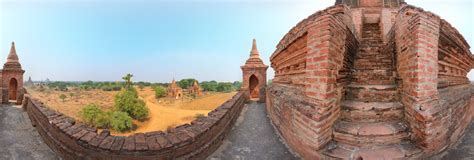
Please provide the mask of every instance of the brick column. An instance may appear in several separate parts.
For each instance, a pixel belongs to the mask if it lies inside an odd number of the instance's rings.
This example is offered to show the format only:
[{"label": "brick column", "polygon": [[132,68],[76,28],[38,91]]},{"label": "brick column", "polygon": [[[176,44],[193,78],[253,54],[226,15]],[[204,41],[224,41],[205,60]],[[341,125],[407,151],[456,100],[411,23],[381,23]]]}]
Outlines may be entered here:
[{"label": "brick column", "polygon": [[402,80],[402,88],[401,92],[402,98],[402,102],[405,106],[405,119],[408,121],[413,134],[411,138],[415,141],[418,146],[424,149],[428,153],[439,149],[446,145],[445,137],[448,131],[442,127],[446,120],[441,118],[440,111],[443,109],[439,102],[439,94],[437,89],[438,81],[438,47],[439,29],[440,17],[409,6],[402,10],[397,19],[396,25],[397,61],[397,69]]},{"label": "brick column", "polygon": [[[317,129],[316,137],[318,143],[316,147],[318,149],[332,139],[332,127],[335,121],[339,118],[341,97],[343,93],[342,89],[344,84],[339,82],[346,75],[339,75],[340,71],[347,69],[349,64],[346,62],[349,58],[348,56],[353,54],[352,47],[354,41],[357,41],[349,28],[353,28],[352,23],[344,21],[339,14],[345,14],[347,16],[345,8],[341,6],[327,11],[330,13],[317,18],[308,28],[308,39],[307,44],[308,48],[308,52],[306,56],[306,63],[307,63],[305,83],[305,93],[308,98],[308,102],[315,108],[311,118],[315,121],[314,124]],[[348,16],[346,19],[350,19]]]}]

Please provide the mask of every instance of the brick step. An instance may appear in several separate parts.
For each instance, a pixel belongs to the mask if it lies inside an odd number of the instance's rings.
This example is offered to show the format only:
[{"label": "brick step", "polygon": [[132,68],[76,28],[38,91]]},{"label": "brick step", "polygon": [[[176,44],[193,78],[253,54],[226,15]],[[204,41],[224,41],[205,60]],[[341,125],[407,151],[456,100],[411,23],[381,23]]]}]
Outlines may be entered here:
[{"label": "brick step", "polygon": [[381,38],[379,37],[362,37],[362,44],[367,43],[378,43],[383,44],[383,42]]},{"label": "brick step", "polygon": [[359,53],[361,54],[357,54],[355,58],[358,59],[365,59],[374,60],[383,59],[387,59],[392,61],[392,56],[390,55],[378,53]]},{"label": "brick step", "polygon": [[373,56],[377,55],[375,56],[387,57],[391,58],[392,56],[392,54],[384,52],[379,52],[381,51],[377,48],[362,48],[358,50],[360,51],[355,55],[360,56],[358,55],[363,56]]},{"label": "brick step", "polygon": [[362,43],[361,45],[360,43],[359,49],[382,49],[382,44],[366,44]]},{"label": "brick step", "polygon": [[363,41],[365,39],[376,39],[381,40],[381,34],[380,32],[376,33],[368,32],[369,33],[364,33],[363,32],[362,37]]},{"label": "brick step", "polygon": [[356,84],[365,85],[386,85],[395,84],[396,80],[396,75],[393,71],[381,70],[356,70],[356,71],[352,73],[352,82]]},{"label": "brick step", "polygon": [[381,54],[377,55],[371,54],[373,55],[366,55],[371,53],[365,53],[360,56],[365,58],[357,58],[356,57],[355,62],[360,63],[377,64],[392,64],[392,57],[389,55],[385,55]]},{"label": "brick step", "polygon": [[404,141],[400,143],[396,144],[388,145],[382,145],[366,147],[357,147],[333,141],[330,141],[326,146],[322,153],[332,159],[348,159],[352,160],[361,159],[365,160],[380,159],[421,159],[422,154],[422,149],[416,147],[416,145],[409,141]]},{"label": "brick step", "polygon": [[397,90],[397,86],[395,85],[365,85],[351,84],[346,86],[346,97],[345,95],[346,100],[351,100],[363,102],[394,102],[399,100],[399,96]]},{"label": "brick step", "polygon": [[359,147],[379,145],[386,145],[399,143],[405,140],[409,140],[408,127],[406,123],[396,120],[398,121],[376,122],[353,122],[339,121],[335,123],[333,127],[334,131],[334,140],[346,144]]},{"label": "brick step", "polygon": [[374,54],[377,53],[377,54],[381,53],[381,49],[383,48],[379,47],[359,47],[357,55],[358,54],[367,54],[365,53],[370,54],[370,53]]},{"label": "brick step", "polygon": [[[371,63],[364,62],[366,63],[361,62],[357,62],[357,59],[356,62],[354,64],[354,68],[357,70],[388,70],[393,69],[393,65],[390,63]],[[375,62],[381,60],[375,59],[373,60],[369,60]]]},{"label": "brick step", "polygon": [[369,103],[353,101],[343,101],[341,105],[342,110],[341,111],[341,120],[345,121],[356,122],[378,122],[398,120],[404,117],[403,110],[403,105],[398,102],[371,102]]},{"label": "brick step", "polygon": [[362,34],[363,37],[368,37],[376,35],[377,36],[381,36],[381,31],[363,31]]},{"label": "brick step", "polygon": [[354,60],[354,66],[356,67],[360,66],[361,67],[371,66],[376,67],[391,67],[392,65],[392,61],[390,59],[384,58],[369,58],[371,59],[365,58],[358,58]]}]

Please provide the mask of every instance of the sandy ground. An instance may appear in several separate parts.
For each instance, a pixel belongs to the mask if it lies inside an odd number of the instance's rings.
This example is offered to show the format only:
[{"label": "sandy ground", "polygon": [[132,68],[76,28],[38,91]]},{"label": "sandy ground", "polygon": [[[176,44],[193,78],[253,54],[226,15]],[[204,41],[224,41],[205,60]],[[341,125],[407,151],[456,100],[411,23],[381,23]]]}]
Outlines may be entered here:
[{"label": "sandy ground", "polygon": [[[181,99],[164,98],[156,99],[152,88],[147,87],[142,90],[138,89],[139,97],[145,101],[147,106],[150,110],[149,119],[143,122],[135,121],[136,129],[130,132],[122,133],[112,131],[112,134],[117,135],[128,135],[136,133],[154,131],[160,130],[163,131],[170,127],[176,127],[176,126],[191,122],[199,114],[205,115],[222,104],[236,94],[235,92],[227,93],[209,93],[197,98],[192,98],[188,97]],[[49,107],[60,112],[80,120],[78,113],[85,105],[92,103],[98,104],[105,109],[112,109],[114,104],[114,96],[119,92],[107,92],[99,90],[83,91],[67,91],[69,92],[53,91],[38,92],[29,90],[29,91],[32,96],[39,99]],[[66,94],[68,97],[64,102],[58,97],[62,94]],[[74,97],[70,98],[68,93],[74,93]]]}]

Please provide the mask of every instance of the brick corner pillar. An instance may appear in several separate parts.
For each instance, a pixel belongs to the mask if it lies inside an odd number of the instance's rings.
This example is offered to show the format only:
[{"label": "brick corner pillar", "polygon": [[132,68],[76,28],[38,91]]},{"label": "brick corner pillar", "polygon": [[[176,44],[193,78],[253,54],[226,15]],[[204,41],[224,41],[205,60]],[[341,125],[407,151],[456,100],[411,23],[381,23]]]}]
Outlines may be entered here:
[{"label": "brick corner pillar", "polygon": [[347,56],[351,49],[349,41],[357,41],[354,34],[348,29],[353,26],[348,27],[344,20],[340,18],[342,16],[334,16],[337,14],[345,14],[345,10],[344,6],[336,6],[317,18],[308,28],[307,34],[308,38],[307,44],[308,50],[306,57],[306,65],[305,88],[304,92],[308,102],[314,109],[312,113],[305,113],[311,116],[315,126],[319,127],[314,129],[317,131],[316,137],[312,137],[317,142],[315,150],[321,150],[326,144],[332,140],[332,127],[340,114],[340,106],[342,94],[342,83],[338,83],[340,76],[340,71],[346,68],[344,61],[348,59]]},{"label": "brick corner pillar", "polygon": [[268,67],[268,66],[264,64],[262,60],[260,58],[255,39],[253,39],[252,50],[251,50],[249,59],[246,61],[245,65],[241,66],[241,67],[243,74],[243,78],[241,90],[244,91],[248,92],[248,95],[250,99],[257,100],[260,102],[265,102],[266,89],[266,85],[267,81],[266,74]]},{"label": "brick corner pillar", "polygon": [[402,80],[402,88],[401,92],[402,98],[402,102],[405,106],[405,119],[409,124],[411,129],[412,135],[411,139],[416,143],[418,147],[422,148],[428,155],[441,149],[447,145],[446,138],[448,130],[442,126],[447,122],[442,111],[445,106],[440,104],[438,88],[438,45],[440,30],[440,18],[434,14],[409,6],[402,10],[398,17],[396,34],[397,52],[397,69]]}]

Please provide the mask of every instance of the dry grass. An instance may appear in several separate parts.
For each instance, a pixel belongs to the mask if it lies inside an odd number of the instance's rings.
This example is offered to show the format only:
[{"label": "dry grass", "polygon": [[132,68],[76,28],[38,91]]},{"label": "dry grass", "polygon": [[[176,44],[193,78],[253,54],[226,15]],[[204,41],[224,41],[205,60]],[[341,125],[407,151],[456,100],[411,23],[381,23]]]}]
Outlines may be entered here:
[{"label": "dry grass", "polygon": [[[142,122],[134,121],[137,127],[134,131],[123,133],[111,132],[115,135],[129,135],[135,133],[154,131],[166,131],[167,129],[176,127],[176,126],[188,123],[195,119],[199,115],[206,115],[211,111],[216,108],[235,95],[235,92],[229,93],[207,93],[203,96],[199,97],[195,99],[188,97],[178,100],[170,98],[162,98],[157,100],[154,96],[154,92],[151,87],[147,87],[142,90],[138,89],[137,90],[141,99],[145,101],[147,106],[150,110],[149,120]],[[60,112],[80,120],[78,115],[79,111],[86,105],[92,103],[99,104],[103,109],[113,109],[114,97],[118,92],[107,92],[99,90],[83,91],[73,91],[68,92],[56,91],[47,91],[43,92],[31,91],[29,90],[32,96],[39,99],[49,107]],[[64,103],[62,101],[58,96],[62,94],[68,95],[68,97]],[[75,95],[73,98],[69,98],[69,93],[71,92]]]},{"label": "dry grass", "polygon": [[[57,111],[74,118],[80,120],[79,115],[79,111],[84,107],[89,104],[93,103],[99,105],[106,110],[112,109],[114,106],[114,96],[119,92],[113,91],[115,92],[108,92],[100,90],[82,91],[66,91],[68,92],[59,91],[47,90],[43,92],[40,92],[30,89],[28,91],[33,97],[38,99],[46,104],[50,108]],[[62,94],[65,94],[67,97],[64,102],[58,97]],[[75,95],[72,97],[70,97],[69,93],[73,93]]]}]

